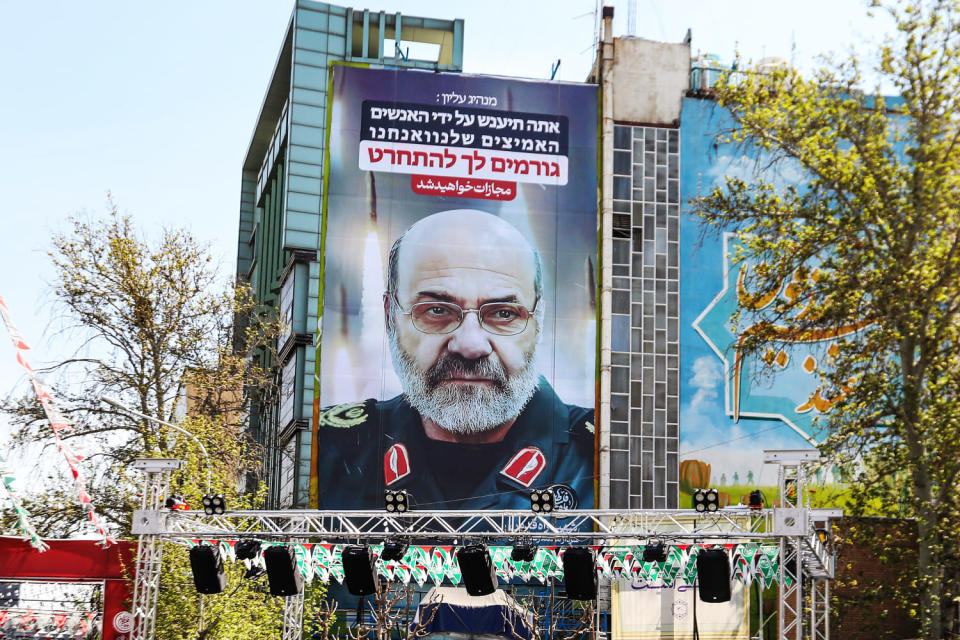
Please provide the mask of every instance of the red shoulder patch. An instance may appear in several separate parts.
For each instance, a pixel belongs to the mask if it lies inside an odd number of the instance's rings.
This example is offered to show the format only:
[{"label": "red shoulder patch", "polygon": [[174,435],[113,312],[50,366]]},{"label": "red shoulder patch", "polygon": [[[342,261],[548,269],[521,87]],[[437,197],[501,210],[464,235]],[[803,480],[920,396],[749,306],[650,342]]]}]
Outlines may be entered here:
[{"label": "red shoulder patch", "polygon": [[383,462],[385,486],[389,486],[410,474],[411,471],[408,451],[403,443],[396,443],[386,451]]},{"label": "red shoulder patch", "polygon": [[519,483],[523,486],[529,488],[545,469],[547,465],[547,459],[539,448],[532,446],[527,446],[517,452],[499,473]]}]

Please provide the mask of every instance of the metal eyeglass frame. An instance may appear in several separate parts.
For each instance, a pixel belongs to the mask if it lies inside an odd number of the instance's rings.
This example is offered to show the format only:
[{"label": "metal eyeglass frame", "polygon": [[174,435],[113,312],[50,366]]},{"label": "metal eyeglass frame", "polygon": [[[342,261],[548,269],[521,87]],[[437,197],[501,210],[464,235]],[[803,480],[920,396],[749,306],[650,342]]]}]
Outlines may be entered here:
[{"label": "metal eyeglass frame", "polygon": [[[492,335],[501,336],[512,336],[522,334],[529,325],[530,318],[534,317],[541,297],[537,297],[532,309],[518,303],[494,302],[485,303],[474,309],[465,309],[456,303],[444,301],[429,301],[414,303],[410,310],[405,310],[394,292],[390,292],[389,295],[403,314],[411,317],[411,324],[417,331],[426,335],[447,335],[454,332],[462,326],[467,314],[473,312],[477,314],[478,324],[483,330]],[[413,320],[412,316],[413,306],[438,303],[455,306],[461,310],[459,323],[447,332],[428,332],[421,329]],[[530,314],[527,318],[524,327],[515,333],[499,333],[492,331],[483,324],[480,313],[481,309],[488,305],[499,305],[501,304],[513,304],[524,309]]]}]

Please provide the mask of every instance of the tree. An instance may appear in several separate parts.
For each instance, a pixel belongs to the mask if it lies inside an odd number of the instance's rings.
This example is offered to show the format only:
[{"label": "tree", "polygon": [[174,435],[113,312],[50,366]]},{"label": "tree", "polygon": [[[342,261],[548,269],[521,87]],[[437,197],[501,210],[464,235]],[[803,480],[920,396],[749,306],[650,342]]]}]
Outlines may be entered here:
[{"label": "tree", "polygon": [[[206,247],[184,230],[167,229],[153,242],[138,235],[131,220],[111,202],[110,215],[98,220],[73,220],[71,233],[54,235],[51,256],[54,267],[53,298],[65,325],[58,335],[80,345],[72,357],[42,370],[62,412],[70,418],[73,429],[61,435],[87,454],[82,469],[94,505],[120,536],[127,536],[142,478],[129,467],[135,457],[173,457],[187,462],[171,479],[171,490],[197,509],[203,493],[224,493],[230,509],[254,509],[262,506],[265,486],[244,489],[246,474],[258,474],[260,453],[246,431],[246,389],[272,393],[271,372],[259,369],[246,353],[255,348],[273,348],[279,328],[273,314],[259,315],[248,290],[220,279]],[[281,602],[264,594],[263,582],[240,580],[233,566],[230,596],[201,596],[193,589],[186,549],[167,544],[158,609],[159,638],[273,638]],[[25,502],[43,536],[67,536],[84,530],[84,513],[75,505],[69,483],[63,482]],[[5,403],[1,408],[18,426],[16,445],[50,444],[49,429],[38,402],[30,395]],[[138,419],[99,402],[107,395],[142,413],[162,421],[177,423],[203,443],[211,459],[204,459],[193,439],[151,421]],[[13,514],[4,513],[5,526]]]},{"label": "tree", "polygon": [[[258,316],[248,289],[221,282],[206,247],[184,230],[165,230],[153,245],[138,236],[129,217],[121,215],[111,200],[109,217],[99,220],[72,220],[72,233],[54,235],[51,256],[55,272],[53,287],[55,309],[64,324],[56,336],[79,345],[72,357],[41,370],[53,383],[58,403],[72,423],[73,430],[62,435],[65,440],[80,441],[89,453],[84,465],[89,490],[99,511],[121,532],[128,530],[132,496],[141,479],[128,473],[129,463],[139,455],[169,456],[177,445],[175,433],[150,421],[132,418],[120,410],[100,404],[101,396],[112,397],[148,416],[168,422],[178,420],[178,404],[186,402],[193,414],[204,416],[218,425],[208,442],[223,485],[234,484],[241,469],[233,458],[245,455],[245,387],[270,388],[270,372],[260,370],[245,355],[247,349],[261,346],[269,348],[276,333],[276,321]],[[28,505],[46,535],[69,535],[82,525],[81,511],[72,505],[69,492],[55,489]],[[14,435],[14,444],[50,443],[49,429],[39,405],[30,394],[3,404],[2,409],[19,428]],[[244,329],[235,336],[234,320],[244,319]],[[217,449],[219,443],[230,443],[234,450]]]},{"label": "tree", "polygon": [[[746,279],[743,302],[762,320],[738,335],[741,352],[758,355],[778,343],[835,339],[839,342],[823,371],[821,426],[829,430],[825,450],[835,458],[860,464],[852,506],[856,512],[878,502],[885,511],[916,518],[919,541],[916,580],[912,597],[925,639],[946,635],[954,600],[960,593],[957,540],[960,457],[960,151],[960,4],[955,0],[901,0],[882,8],[891,15],[897,31],[878,49],[876,76],[895,87],[900,97],[890,100],[863,93],[864,77],[856,57],[828,64],[808,79],[792,69],[769,74],[734,73],[716,89],[717,101],[731,113],[734,124],[725,141],[753,148],[761,170],[753,181],[731,179],[696,203],[702,219],[716,230],[736,230],[737,257],[754,265]],[[803,182],[781,187],[764,180],[764,171],[789,165],[803,169]],[[771,299],[787,281],[791,296]]]}]

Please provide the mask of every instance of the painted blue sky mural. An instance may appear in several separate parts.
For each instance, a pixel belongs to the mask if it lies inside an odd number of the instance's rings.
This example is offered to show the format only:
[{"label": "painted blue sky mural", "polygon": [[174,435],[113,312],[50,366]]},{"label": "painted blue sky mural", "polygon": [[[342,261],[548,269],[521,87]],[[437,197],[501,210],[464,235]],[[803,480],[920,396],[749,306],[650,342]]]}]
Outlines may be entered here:
[{"label": "painted blue sky mural", "polygon": [[[737,336],[750,327],[757,314],[746,309],[735,326],[731,319],[745,286],[740,276],[752,265],[735,262],[735,237],[730,233],[705,232],[689,201],[723,184],[726,175],[751,180],[757,173],[757,156],[736,145],[718,143],[717,135],[732,125],[728,114],[710,100],[684,99],[681,132],[681,185],[682,195],[681,228],[681,317],[680,460],[695,459],[711,464],[711,485],[736,484],[774,484],[776,468],[763,466],[763,449],[806,448],[819,439],[815,424],[816,414],[829,408],[830,395],[821,391],[816,371],[830,356],[831,341],[796,341],[775,347],[763,354],[766,364],[757,357],[738,358]],[[795,183],[803,178],[799,170],[781,167],[776,175],[764,176],[775,184]],[[770,305],[775,298],[793,295],[789,281],[763,300]]]}]

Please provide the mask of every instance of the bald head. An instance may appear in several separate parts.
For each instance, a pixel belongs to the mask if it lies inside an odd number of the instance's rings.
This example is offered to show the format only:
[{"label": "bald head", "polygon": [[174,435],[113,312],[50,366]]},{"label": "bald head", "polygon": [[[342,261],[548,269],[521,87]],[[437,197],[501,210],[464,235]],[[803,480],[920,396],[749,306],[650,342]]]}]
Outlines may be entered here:
[{"label": "bald head", "polygon": [[477,210],[462,209],[440,212],[419,220],[394,242],[389,255],[387,293],[393,295],[408,288],[409,280],[429,275],[445,268],[454,267],[464,274],[475,273],[477,277],[496,278],[498,271],[520,279],[534,297],[524,303],[532,306],[542,295],[542,269],[538,253],[517,229],[499,217]]}]

